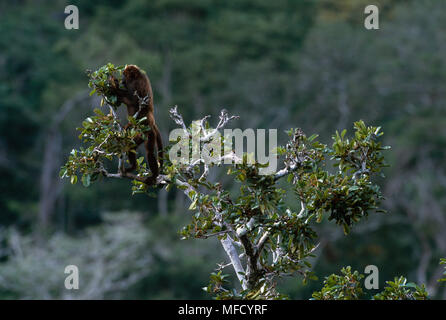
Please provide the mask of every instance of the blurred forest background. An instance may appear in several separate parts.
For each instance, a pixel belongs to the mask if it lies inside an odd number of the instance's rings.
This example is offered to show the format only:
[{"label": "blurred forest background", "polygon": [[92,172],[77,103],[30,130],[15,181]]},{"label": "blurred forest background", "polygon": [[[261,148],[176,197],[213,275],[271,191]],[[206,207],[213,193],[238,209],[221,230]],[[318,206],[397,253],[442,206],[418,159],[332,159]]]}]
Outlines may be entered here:
[{"label": "blurred forest background", "polygon": [[[425,283],[432,297],[446,299],[446,290],[436,283],[442,272],[438,258],[446,256],[446,1],[428,0],[274,0],[188,0],[0,1],[0,299],[64,299],[75,298],[98,299],[205,299],[210,297],[201,290],[217,262],[227,261],[217,239],[181,241],[177,233],[189,216],[188,203],[181,192],[160,190],[157,197],[131,196],[131,181],[101,181],[88,188],[60,181],[58,172],[72,148],[79,146],[76,128],[99,102],[88,94],[86,69],[94,70],[107,63],[139,65],[148,72],[154,89],[156,116],[165,141],[174,124],[168,117],[168,108],[176,104],[188,122],[211,113],[215,118],[222,107],[241,118],[234,124],[240,128],[279,128],[279,144],[286,140],[285,130],[300,126],[308,135],[319,133],[323,142],[329,143],[334,130],[352,129],[353,121],[363,119],[369,124],[384,127],[385,144],[393,146],[386,154],[390,166],[381,182],[388,214],[374,214],[354,228],[347,238],[332,224],[320,224],[321,245],[313,262],[319,280],[304,286],[299,278],[286,279],[279,285],[292,299],[307,299],[321,284],[323,277],[347,265],[362,272],[367,264],[377,265],[380,271],[380,285],[398,275],[406,275],[410,281]],[[381,30],[365,30],[364,25],[364,7],[369,4],[379,5]],[[70,291],[63,287],[65,265],[78,265],[80,273],[80,290]],[[80,13],[80,30],[66,30],[64,8],[70,4],[78,5]]]}]

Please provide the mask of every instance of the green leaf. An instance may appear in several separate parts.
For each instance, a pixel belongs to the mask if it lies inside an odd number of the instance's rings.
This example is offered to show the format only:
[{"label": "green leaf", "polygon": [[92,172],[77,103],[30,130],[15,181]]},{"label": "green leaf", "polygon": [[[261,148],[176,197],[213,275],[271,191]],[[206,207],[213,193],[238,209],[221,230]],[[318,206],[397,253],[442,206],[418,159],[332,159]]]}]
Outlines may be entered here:
[{"label": "green leaf", "polygon": [[197,201],[199,199],[195,199],[191,204],[189,207],[189,210],[194,210],[196,209]]},{"label": "green leaf", "polygon": [[76,175],[72,175],[71,178],[71,184],[76,184],[77,182],[77,176]]}]

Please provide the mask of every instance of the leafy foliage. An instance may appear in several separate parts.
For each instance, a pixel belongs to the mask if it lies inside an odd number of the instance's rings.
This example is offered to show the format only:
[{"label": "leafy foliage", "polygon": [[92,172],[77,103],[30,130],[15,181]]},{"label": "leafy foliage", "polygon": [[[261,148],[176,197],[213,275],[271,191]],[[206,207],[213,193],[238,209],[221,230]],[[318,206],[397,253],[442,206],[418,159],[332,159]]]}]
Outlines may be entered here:
[{"label": "leafy foliage", "polygon": [[[382,135],[379,127],[367,127],[362,120],[354,123],[355,135],[352,139],[345,139],[346,130],[333,136],[333,142],[332,148],[313,140],[317,137],[315,135],[307,139],[300,129],[290,133],[293,141],[287,145],[286,158],[285,162],[288,167],[296,168],[291,178],[295,186],[295,191],[298,196],[305,204],[310,217],[316,217],[317,221],[321,221],[325,212],[329,213],[328,220],[333,220],[343,227],[345,235],[349,232],[351,225],[367,215],[370,210],[378,209],[379,202],[382,198],[379,187],[371,181],[373,175],[381,172],[382,168],[386,166],[381,151],[390,148],[381,146],[377,139]],[[332,174],[325,169],[327,165],[324,161],[328,158],[335,161],[334,166],[338,167],[337,174]]]},{"label": "leafy foliage", "polygon": [[[106,103],[116,108],[120,106],[117,103],[117,98],[114,94],[113,87],[112,79],[116,79],[119,86],[122,86],[122,73],[125,67],[126,66],[119,66],[115,67],[112,63],[108,63],[97,70],[93,72],[91,70],[87,70],[87,74],[89,78],[88,86],[93,89],[90,93],[90,95],[96,94],[106,99]],[[101,105],[105,102],[102,100]]]},{"label": "leafy foliage", "polygon": [[[96,116],[89,117],[82,122],[83,128],[78,128],[81,132],[79,138],[88,145],[87,149],[82,147],[78,150],[73,149],[66,164],[62,168],[60,172],[60,178],[70,177],[71,183],[76,184],[78,173],[82,174],[82,181],[87,188],[91,182],[96,180],[104,169],[106,160],[111,161],[115,158],[121,158],[122,154],[134,150],[136,145],[134,141],[136,137],[142,136],[145,131],[149,130],[148,126],[144,125],[144,118],[137,120],[129,116],[129,120],[132,125],[127,129],[123,129],[117,118],[111,113],[106,115],[99,109],[95,109]],[[137,161],[141,164],[141,158]]]},{"label": "leafy foliage", "polygon": [[[341,275],[333,274],[325,278],[323,288],[319,291],[313,293],[312,298],[318,300],[359,300],[364,294],[361,283],[364,276],[357,271],[352,272],[350,265],[348,267],[341,269]],[[406,278],[401,276],[402,277],[395,277],[394,281],[387,281],[383,291],[373,296],[373,300],[424,300],[428,299],[428,294],[425,289],[424,285],[419,286],[413,283],[408,283]]]},{"label": "leafy foliage", "polygon": [[357,271],[352,272],[350,266],[341,269],[341,275],[337,275],[333,274],[327,277],[324,281],[324,285],[320,292],[314,292],[312,296],[314,300],[359,300],[364,293],[361,285],[361,281],[365,277]]},{"label": "leafy foliage", "polygon": [[428,297],[428,293],[427,293],[424,285],[419,286],[413,283],[407,283],[407,279],[401,276],[402,277],[395,277],[394,281],[386,281],[387,286],[385,287],[383,292],[377,294],[372,298],[375,300],[426,300]]}]

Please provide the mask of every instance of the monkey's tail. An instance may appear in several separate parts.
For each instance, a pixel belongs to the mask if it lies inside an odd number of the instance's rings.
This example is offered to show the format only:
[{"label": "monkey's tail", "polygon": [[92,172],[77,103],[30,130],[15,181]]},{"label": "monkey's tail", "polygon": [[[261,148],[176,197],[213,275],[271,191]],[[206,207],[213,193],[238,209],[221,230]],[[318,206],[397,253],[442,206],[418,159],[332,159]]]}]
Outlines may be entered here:
[{"label": "monkey's tail", "polygon": [[158,134],[156,135],[156,139],[158,155],[158,160],[160,165],[160,169],[162,170],[163,164],[163,159],[164,155],[163,144],[161,135],[158,130]]}]

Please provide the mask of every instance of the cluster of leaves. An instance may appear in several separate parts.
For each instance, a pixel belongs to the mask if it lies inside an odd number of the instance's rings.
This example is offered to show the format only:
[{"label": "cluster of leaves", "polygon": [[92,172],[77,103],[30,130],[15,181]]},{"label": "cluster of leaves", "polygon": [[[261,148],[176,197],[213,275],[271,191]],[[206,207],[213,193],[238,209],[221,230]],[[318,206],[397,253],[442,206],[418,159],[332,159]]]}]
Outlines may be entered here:
[{"label": "cluster of leaves", "polygon": [[394,281],[386,281],[387,285],[381,293],[377,294],[372,298],[375,300],[424,300],[428,299],[428,293],[427,293],[424,285],[419,286],[414,283],[408,283],[406,278],[400,276],[399,278],[395,277]]},{"label": "cluster of leaves", "polygon": [[[359,300],[364,294],[362,287],[362,280],[365,276],[357,271],[352,272],[350,265],[348,267],[341,269],[341,275],[333,274],[325,278],[323,288],[319,291],[313,293],[312,298],[316,300]],[[428,294],[425,289],[424,285],[419,286],[413,283],[408,283],[406,278],[401,276],[402,277],[395,277],[394,281],[387,281],[383,291],[377,294],[372,297],[373,300],[424,300],[428,299]]]},{"label": "cluster of leaves", "polygon": [[[386,166],[382,151],[390,148],[382,146],[378,139],[383,134],[378,127],[367,127],[363,121],[354,122],[355,134],[352,139],[345,138],[346,129],[332,137],[334,141],[331,148],[315,140],[316,134],[308,138],[298,129],[290,131],[291,140],[281,152],[286,156],[285,162],[287,166],[294,169],[293,173],[289,175],[288,181],[293,182],[295,186],[294,190],[298,196],[306,205],[307,211],[310,217],[316,216],[317,222],[321,221],[325,212],[329,213],[328,220],[333,220],[338,224],[342,226],[346,235],[349,231],[351,226],[365,216],[372,210],[381,211],[378,207],[382,196],[378,185],[374,184],[372,180],[373,175],[381,172],[382,168]],[[334,161],[334,166],[339,168],[334,175],[327,170],[327,159]]]},{"label": "cluster of leaves", "polygon": [[[61,178],[70,178],[71,183],[74,184],[78,181],[78,174],[81,174],[84,186],[88,187],[90,183],[98,178],[105,168],[104,164],[105,160],[112,161],[115,157],[120,158],[125,153],[134,151],[136,145],[134,139],[141,136],[145,137],[144,133],[150,128],[143,123],[144,119],[137,120],[132,117],[128,118],[131,124],[127,129],[123,128],[113,113],[105,114],[99,109],[94,109],[96,116],[89,117],[83,121],[81,128],[77,129],[81,131],[79,138],[88,147],[80,147],[79,150],[73,149],[66,164],[61,168],[60,175]],[[141,162],[142,158],[137,160]]]},{"label": "cluster of leaves", "polygon": [[350,266],[341,269],[341,275],[333,274],[325,278],[323,287],[320,291],[312,293],[312,298],[316,300],[356,300],[360,298],[364,293],[361,285],[361,281],[365,277],[357,271],[352,272]]},{"label": "cluster of leaves", "polygon": [[87,70],[87,76],[89,77],[89,81],[88,85],[92,90],[90,93],[90,95],[96,94],[102,97],[101,105],[106,103],[115,108],[119,107],[118,100],[114,90],[113,84],[111,80],[115,79],[118,86],[122,86],[122,73],[125,67],[126,66],[115,66],[111,63],[108,63],[97,70],[93,72],[91,70]]}]

